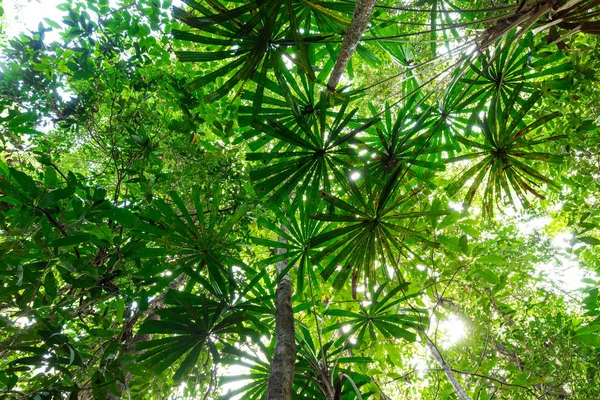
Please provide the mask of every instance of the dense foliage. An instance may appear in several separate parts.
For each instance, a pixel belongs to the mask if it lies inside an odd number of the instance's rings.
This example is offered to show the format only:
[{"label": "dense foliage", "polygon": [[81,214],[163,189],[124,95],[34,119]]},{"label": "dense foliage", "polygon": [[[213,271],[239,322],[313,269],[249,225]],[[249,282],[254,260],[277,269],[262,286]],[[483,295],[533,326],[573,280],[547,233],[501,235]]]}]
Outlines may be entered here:
[{"label": "dense foliage", "polygon": [[[61,21],[45,19],[35,31],[3,39],[0,77],[0,398],[69,399],[110,398],[264,399],[275,345],[276,288],[283,279],[292,279],[296,347],[293,399],[600,399],[600,299],[599,295],[600,195],[599,21],[597,1],[525,0],[507,4],[484,0],[378,1],[339,85],[333,91],[326,86],[358,6],[354,1],[260,0],[185,0],[173,7],[170,0],[69,0],[59,6],[65,15]],[[452,333],[462,324],[465,335],[453,340]]]}]

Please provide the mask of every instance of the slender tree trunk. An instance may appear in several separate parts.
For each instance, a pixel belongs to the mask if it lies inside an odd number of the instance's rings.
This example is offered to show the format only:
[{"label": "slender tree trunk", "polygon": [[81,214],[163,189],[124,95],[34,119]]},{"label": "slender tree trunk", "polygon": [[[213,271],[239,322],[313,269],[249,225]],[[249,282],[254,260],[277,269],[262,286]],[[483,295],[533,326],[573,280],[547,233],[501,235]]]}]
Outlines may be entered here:
[{"label": "slender tree trunk", "polygon": [[459,400],[471,400],[471,399],[454,374],[450,366],[446,363],[435,344],[427,337],[427,347],[430,351],[436,361],[439,365],[454,389],[457,396]]},{"label": "slender tree trunk", "polygon": [[[132,331],[141,318],[145,317],[144,321],[155,320],[161,319],[155,311],[163,307],[164,298],[169,290],[177,290],[187,279],[186,274],[182,274],[172,281],[164,291],[150,302],[148,309],[144,312],[138,312],[131,317],[124,328],[119,338],[123,342],[120,355],[128,354],[133,356],[137,354],[135,347],[137,343],[151,340],[153,335],[149,334],[139,334],[133,335]],[[109,390],[107,390],[107,400],[113,400],[130,397],[126,395],[132,375],[129,371],[123,374],[124,382],[117,382],[117,387],[121,395],[115,395]],[[87,391],[79,396],[79,400],[85,400],[90,399],[93,391]],[[131,362],[126,362],[123,367],[129,364]]]},{"label": "slender tree trunk", "polygon": [[[292,308],[292,294],[293,290],[289,274],[285,274],[278,284],[276,291],[276,344],[272,361],[271,360],[270,372],[267,390],[267,400],[291,400],[295,365],[296,351],[294,320]],[[288,264],[287,259],[276,263],[276,272],[278,276],[286,269]],[[276,254],[282,254],[288,251],[284,248],[276,249]],[[288,243],[285,238],[279,236],[279,243]]]},{"label": "slender tree trunk", "polygon": [[327,87],[330,92],[334,92],[345,69],[355,51],[361,37],[367,27],[376,2],[376,0],[357,0],[353,18],[347,30],[338,56],[328,82]]}]

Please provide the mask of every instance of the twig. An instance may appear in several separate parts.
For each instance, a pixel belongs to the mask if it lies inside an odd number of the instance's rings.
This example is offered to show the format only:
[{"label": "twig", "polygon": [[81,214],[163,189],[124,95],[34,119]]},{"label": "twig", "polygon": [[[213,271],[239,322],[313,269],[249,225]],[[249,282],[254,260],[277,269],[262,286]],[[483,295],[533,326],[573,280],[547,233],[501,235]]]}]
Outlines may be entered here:
[{"label": "twig", "polygon": [[[50,223],[58,229],[64,237],[68,237],[67,233],[64,229],[56,220],[52,215],[42,208],[39,207],[34,205],[34,209],[42,212]],[[77,248],[78,247],[73,247],[75,254],[77,258],[81,258],[80,254]]]},{"label": "twig", "polygon": [[501,380],[497,378],[486,375],[453,369],[452,368],[452,372],[460,374],[474,376],[490,380],[499,384],[502,386],[515,387],[521,388],[529,392],[534,398],[539,399],[540,397],[536,395],[534,391],[527,387],[522,385],[509,383]]}]

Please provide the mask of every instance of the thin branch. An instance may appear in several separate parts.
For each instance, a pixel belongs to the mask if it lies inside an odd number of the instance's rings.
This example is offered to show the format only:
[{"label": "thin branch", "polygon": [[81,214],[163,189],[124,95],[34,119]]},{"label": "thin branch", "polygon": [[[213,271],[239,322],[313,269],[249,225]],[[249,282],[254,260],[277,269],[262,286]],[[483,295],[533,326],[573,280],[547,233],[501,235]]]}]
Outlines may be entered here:
[{"label": "thin branch", "polygon": [[536,395],[534,391],[527,387],[522,385],[509,383],[501,380],[497,378],[482,374],[464,371],[453,369],[451,371],[458,374],[474,376],[490,380],[497,383],[501,385],[501,386],[516,387],[523,389],[529,392],[534,398],[539,399],[540,397]]},{"label": "thin branch", "polygon": [[[234,206],[223,209],[219,209],[215,212],[220,213],[222,213],[232,211],[236,209],[236,207],[232,207]],[[201,214],[207,214],[212,212],[212,210],[206,210]],[[190,216],[196,216],[199,214],[197,213],[189,213]],[[178,217],[183,217],[183,214],[179,214]]]},{"label": "thin branch", "polygon": [[[517,7],[517,5],[505,5],[507,6],[494,7],[490,8],[470,9],[465,9],[453,8],[449,11],[459,13],[479,13],[501,11]],[[399,11],[425,13],[429,14],[433,12],[431,9],[419,9],[406,7],[385,6],[379,5],[375,8]],[[354,3],[354,1],[344,0],[340,0],[346,3]],[[440,10],[435,9],[439,12]]]},{"label": "thin branch", "polygon": [[[48,221],[59,230],[64,237],[68,237],[68,235],[64,228],[59,224],[49,212],[44,209],[34,205],[34,209],[42,212]],[[81,258],[80,254],[77,248],[78,247],[73,247],[75,254],[77,258]]]},{"label": "thin branch", "polygon": [[98,25],[103,25],[110,16],[121,11],[128,9],[134,6],[137,6],[137,0],[134,0],[132,3],[124,5],[121,7],[111,11],[104,15],[102,17],[99,21]]}]

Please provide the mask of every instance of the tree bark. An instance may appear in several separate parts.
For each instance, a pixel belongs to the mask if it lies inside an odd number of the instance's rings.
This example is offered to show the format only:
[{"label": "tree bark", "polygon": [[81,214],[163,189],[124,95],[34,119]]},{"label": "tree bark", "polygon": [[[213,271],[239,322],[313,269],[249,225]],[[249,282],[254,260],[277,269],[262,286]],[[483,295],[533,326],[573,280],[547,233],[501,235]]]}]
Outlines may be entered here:
[{"label": "tree bark", "polygon": [[317,385],[319,386],[323,393],[325,400],[338,400],[339,396],[334,385],[331,375],[328,369],[327,365],[322,365],[318,371],[317,381]]},{"label": "tree bark", "polygon": [[347,30],[338,56],[328,82],[327,87],[330,92],[334,92],[345,69],[355,51],[361,37],[367,27],[376,2],[376,0],[357,0],[352,20]]},{"label": "tree bark", "polygon": [[435,344],[431,340],[428,336],[427,341],[427,347],[430,351],[436,361],[439,365],[454,389],[457,396],[459,400],[471,400],[471,399],[454,374],[450,366],[446,363]]},{"label": "tree bark", "polygon": [[[139,334],[133,335],[132,331],[138,324],[139,320],[145,316],[144,321],[155,320],[161,319],[155,311],[164,306],[164,299],[168,291],[177,289],[186,282],[187,278],[186,274],[181,274],[169,284],[167,288],[150,302],[147,310],[143,312],[138,311],[130,318],[123,330],[119,338],[122,342],[121,355],[129,354],[134,355],[138,354],[135,348],[137,343],[151,340],[153,335],[149,334]],[[132,376],[131,372],[125,372],[123,376],[124,382],[117,382],[117,387],[121,395],[115,395],[109,390],[107,390],[107,400],[114,400],[123,398],[128,389]],[[83,400],[88,399],[85,397],[80,397],[79,400]],[[123,367],[130,363],[123,363]],[[91,391],[87,393],[91,395]]]},{"label": "tree bark", "polygon": [[[294,375],[296,352],[294,321],[292,306],[292,294],[293,290],[289,274],[286,273],[281,279],[277,286],[276,293],[276,344],[273,357],[271,362],[269,378],[267,390],[267,400],[291,400]],[[278,276],[287,268],[288,264],[287,259],[276,263],[276,272]],[[284,248],[280,248],[275,251],[278,254],[283,254],[288,251]],[[279,243],[288,243],[285,238],[279,236]]]}]

